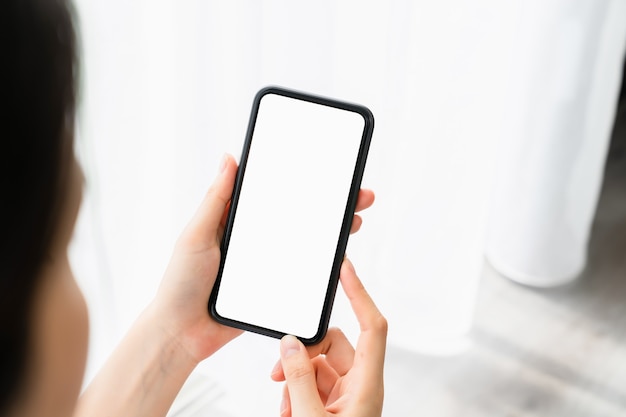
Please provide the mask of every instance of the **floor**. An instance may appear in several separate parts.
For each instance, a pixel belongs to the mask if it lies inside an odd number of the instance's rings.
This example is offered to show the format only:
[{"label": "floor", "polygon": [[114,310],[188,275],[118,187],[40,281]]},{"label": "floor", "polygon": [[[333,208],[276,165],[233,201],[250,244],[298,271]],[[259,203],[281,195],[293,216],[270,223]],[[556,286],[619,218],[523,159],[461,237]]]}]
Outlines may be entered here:
[{"label": "floor", "polygon": [[[513,283],[485,264],[470,347],[462,354],[449,357],[422,356],[390,346],[387,354],[385,416],[472,417],[497,416],[514,417],[606,417],[626,415],[626,106],[621,106],[606,168],[605,180],[591,237],[587,270],[574,282],[558,288],[538,290]],[[277,415],[281,386],[269,380],[269,373],[278,348],[274,340],[244,334],[229,347],[229,355],[215,354],[189,381],[172,409],[171,416],[226,416]],[[268,358],[261,366],[268,372],[244,372],[259,366],[254,357]],[[214,382],[218,374],[220,383]],[[275,414],[264,410],[276,410]]]},{"label": "floor", "polygon": [[479,416],[544,416],[557,417],[626,416],[626,106],[622,106],[615,130],[604,183],[590,242],[588,267],[575,283],[555,289],[540,290],[518,285],[501,276],[486,263],[484,270],[472,338],[473,346],[462,355],[440,359],[420,356],[391,347],[388,352],[385,415],[390,416],[468,417]]}]

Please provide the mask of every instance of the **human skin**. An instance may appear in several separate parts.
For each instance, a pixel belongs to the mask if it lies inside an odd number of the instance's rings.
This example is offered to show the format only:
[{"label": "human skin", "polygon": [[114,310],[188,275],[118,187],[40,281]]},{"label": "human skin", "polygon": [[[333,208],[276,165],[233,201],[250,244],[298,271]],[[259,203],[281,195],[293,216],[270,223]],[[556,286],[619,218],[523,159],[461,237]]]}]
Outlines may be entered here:
[{"label": "human skin", "polygon": [[71,416],[81,387],[86,360],[88,341],[88,321],[86,304],[73,276],[67,254],[67,248],[70,242],[82,195],[83,177],[79,165],[73,161],[66,197],[56,235],[42,268],[33,302],[30,354],[26,370],[25,381],[12,407],[8,412],[8,416]]},{"label": "human skin", "polygon": [[331,329],[321,343],[307,348],[294,336],[286,336],[280,341],[280,360],[273,369],[271,377],[277,381],[286,381],[280,411],[280,417],[324,417],[328,416],[377,417],[381,416],[384,393],[383,369],[386,346],[387,322],[370,297],[359,279],[351,262],[345,258],[341,269],[340,278],[342,286],[360,325],[360,336],[355,350],[341,331],[337,328]]},{"label": "human skin", "polygon": [[[15,416],[131,416],[165,416],[181,387],[196,365],[239,335],[242,331],[218,324],[207,313],[207,302],[215,280],[220,260],[220,243],[229,202],[238,166],[231,156],[225,156],[217,176],[198,209],[178,240],[156,296],[140,315],[104,366],[82,395],[78,398],[86,360],[88,331],[86,307],[71,270],[67,256],[67,252],[80,202],[82,186],[82,175],[77,163],[69,185],[70,191],[59,234],[52,250],[51,262],[43,268],[40,287],[35,300],[33,360],[22,395],[10,415]],[[375,196],[368,190],[361,190],[357,204],[357,212],[372,205]],[[356,232],[362,223],[361,218],[356,214],[351,232]]]}]

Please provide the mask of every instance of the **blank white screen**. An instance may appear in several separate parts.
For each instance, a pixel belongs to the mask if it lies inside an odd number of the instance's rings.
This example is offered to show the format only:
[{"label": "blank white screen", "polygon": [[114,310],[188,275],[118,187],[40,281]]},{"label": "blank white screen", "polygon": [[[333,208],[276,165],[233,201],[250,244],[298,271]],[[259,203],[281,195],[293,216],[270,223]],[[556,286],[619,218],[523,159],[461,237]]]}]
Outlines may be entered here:
[{"label": "blank white screen", "polygon": [[365,122],[361,114],[273,94],[266,94],[261,101],[222,275],[216,306],[217,313],[223,317],[306,338],[312,338],[318,330],[321,314]]}]

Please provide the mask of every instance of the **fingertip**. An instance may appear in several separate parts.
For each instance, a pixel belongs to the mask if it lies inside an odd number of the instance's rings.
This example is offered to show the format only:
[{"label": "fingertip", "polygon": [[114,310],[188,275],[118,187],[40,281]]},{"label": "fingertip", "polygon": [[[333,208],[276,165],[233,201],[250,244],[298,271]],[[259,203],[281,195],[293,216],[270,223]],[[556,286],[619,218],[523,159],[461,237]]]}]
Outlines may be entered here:
[{"label": "fingertip", "polygon": [[276,364],[274,366],[272,370],[270,375],[271,379],[277,382],[281,382],[285,380],[284,373],[281,360],[278,360]]},{"label": "fingertip", "polygon": [[220,200],[220,203],[226,205],[230,200],[236,174],[237,165],[233,157],[229,154],[225,152],[220,162],[218,172],[212,183],[205,194],[204,202],[211,206],[216,197]]},{"label": "fingertip", "polygon": [[220,163],[219,174],[222,175],[227,172],[232,171],[233,167],[235,169],[237,168],[237,164],[234,158],[231,154],[227,153],[225,153],[222,158],[221,162]]},{"label": "fingertip", "polygon": [[286,359],[296,354],[302,350],[303,346],[301,342],[294,336],[290,335],[286,335],[281,339],[280,346],[281,358]]},{"label": "fingertip", "polygon": [[225,152],[226,159],[227,157],[227,162],[229,166],[233,165],[237,166],[237,161],[236,161],[234,156],[231,154],[227,152],[226,154]]},{"label": "fingertip", "polygon": [[340,281],[343,288],[350,301],[361,291],[365,291],[364,285],[363,285],[356,272],[355,268],[350,259],[346,257],[343,262],[342,267],[340,275]]},{"label": "fingertip", "polygon": [[378,358],[379,363],[383,363],[386,343],[387,328],[388,326],[386,319],[380,312],[361,281],[356,274],[354,267],[350,260],[346,258],[342,266],[341,280],[342,286],[356,316],[360,326],[361,332],[357,346],[357,351],[361,351],[374,358]]},{"label": "fingertip", "polygon": [[308,413],[312,410],[321,410],[323,408],[317,387],[314,365],[309,356],[304,346],[298,339],[290,335],[282,337],[280,344],[281,359],[289,394],[289,410],[295,415],[305,415],[300,413]]},{"label": "fingertip", "polygon": [[218,174],[221,174],[225,169],[227,165],[228,159],[228,154],[226,153],[224,154],[223,154],[222,158],[221,158],[218,170]]},{"label": "fingertip", "polygon": [[348,257],[346,256],[343,261],[343,265],[342,266],[348,270],[348,272],[352,273],[352,274],[356,275],[356,272],[354,266]]},{"label": "fingertip", "polygon": [[361,217],[359,215],[355,214],[353,218],[352,224],[351,226],[350,233],[353,234],[359,231],[362,225],[363,221]]},{"label": "fingertip", "polygon": [[368,189],[360,189],[357,204],[356,211],[361,211],[366,209],[370,207],[374,204],[375,198],[375,194],[372,190]]},{"label": "fingertip", "polygon": [[237,165],[233,157],[226,152],[221,159],[219,171],[205,194],[203,199],[195,213],[178,242],[187,246],[204,248],[218,246],[219,244],[222,226],[221,223],[225,215],[225,210],[229,204],[233,189],[237,170]]}]

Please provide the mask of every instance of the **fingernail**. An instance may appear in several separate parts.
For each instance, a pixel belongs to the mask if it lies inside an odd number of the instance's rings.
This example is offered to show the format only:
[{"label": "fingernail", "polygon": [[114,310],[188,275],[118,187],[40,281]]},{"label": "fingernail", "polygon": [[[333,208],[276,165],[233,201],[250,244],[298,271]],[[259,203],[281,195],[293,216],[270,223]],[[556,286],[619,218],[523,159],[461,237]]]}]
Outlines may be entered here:
[{"label": "fingernail", "polygon": [[300,343],[296,337],[290,335],[282,337],[280,346],[281,354],[283,358],[288,358],[293,355],[297,353],[300,349]]},{"label": "fingernail", "polygon": [[225,169],[227,164],[228,156],[228,154],[224,154],[221,159],[221,161],[219,167],[218,173],[222,173]]}]

